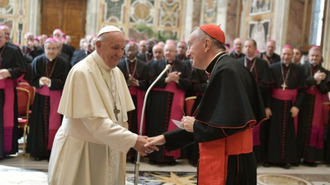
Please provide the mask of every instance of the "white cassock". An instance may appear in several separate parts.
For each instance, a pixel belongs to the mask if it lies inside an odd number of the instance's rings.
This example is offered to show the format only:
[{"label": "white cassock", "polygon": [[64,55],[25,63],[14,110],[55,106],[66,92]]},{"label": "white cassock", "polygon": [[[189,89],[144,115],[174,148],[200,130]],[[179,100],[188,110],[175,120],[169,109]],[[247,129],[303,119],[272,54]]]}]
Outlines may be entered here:
[{"label": "white cassock", "polygon": [[[126,154],[129,149],[135,145],[137,135],[127,130],[127,111],[134,110],[134,105],[130,95],[124,78],[121,71],[117,67],[112,69],[105,65],[103,61],[95,51],[72,68],[67,78],[64,88],[58,111],[59,113],[65,115],[62,124],[55,137],[49,164],[48,179],[50,185],[124,185],[126,170],[125,166],[126,160]],[[114,107],[115,101],[120,112],[117,121],[114,112]],[[114,100],[113,95],[110,88],[116,88],[116,100]],[[111,84],[110,78],[114,78],[116,85]]]}]

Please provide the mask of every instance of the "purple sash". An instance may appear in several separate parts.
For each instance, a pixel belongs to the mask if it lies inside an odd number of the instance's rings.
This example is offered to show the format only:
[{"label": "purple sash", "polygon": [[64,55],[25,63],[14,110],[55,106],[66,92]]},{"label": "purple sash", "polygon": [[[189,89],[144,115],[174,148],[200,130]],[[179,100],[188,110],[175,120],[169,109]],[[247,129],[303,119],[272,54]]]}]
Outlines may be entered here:
[{"label": "purple sash", "polygon": [[313,95],[315,95],[314,110],[313,114],[312,127],[310,138],[310,142],[309,145],[318,149],[322,149],[324,147],[323,142],[324,144],[323,136],[324,138],[324,130],[325,130],[323,122],[323,103],[329,101],[327,94],[322,94],[315,86],[313,89],[309,88],[306,88],[306,93]]},{"label": "purple sash", "polygon": [[4,99],[3,116],[4,140],[4,152],[10,152],[12,149],[12,135],[14,124],[14,101],[15,103],[14,96],[14,91],[15,85],[14,80],[10,79],[1,79],[0,82],[0,89],[3,89],[4,93]]},{"label": "purple sash", "polygon": [[[129,88],[130,94],[136,96],[137,102],[137,109],[136,107],[137,115],[137,130],[138,128],[137,133],[139,133],[140,127],[141,118],[143,106],[144,97],[145,95],[145,91],[143,91],[133,86],[132,86],[130,87]],[[143,126],[142,135],[145,135],[145,118],[143,121]]]},{"label": "purple sash", "polygon": [[[184,109],[183,107],[182,100],[184,100],[185,96],[185,91],[181,89],[177,88],[176,83],[174,82],[169,82],[165,88],[152,88],[153,91],[160,91],[171,92],[174,94],[172,102],[171,111],[170,117],[168,125],[168,130],[166,131],[170,131],[176,129],[177,129],[177,127],[172,121],[172,119],[181,121],[183,114],[182,110]],[[180,155],[180,150],[173,150],[175,151],[167,152],[166,150],[165,154],[168,156],[173,156],[175,159],[179,157]]]},{"label": "purple sash", "polygon": [[[298,94],[298,90],[296,89],[288,89],[284,90],[279,88],[277,89],[273,88],[272,91],[272,97],[276,99],[287,101],[292,101],[292,104],[294,104],[296,100]],[[296,137],[297,135],[298,121],[298,117],[297,115],[294,119],[294,123],[295,131]]]},{"label": "purple sash", "polygon": [[49,96],[50,98],[50,102],[49,121],[49,131],[48,138],[47,149],[50,150],[52,149],[52,146],[55,135],[61,124],[61,115],[57,113],[58,108],[62,92],[62,90],[50,90],[45,84],[42,88],[38,88],[37,91],[38,94],[45,96]]}]

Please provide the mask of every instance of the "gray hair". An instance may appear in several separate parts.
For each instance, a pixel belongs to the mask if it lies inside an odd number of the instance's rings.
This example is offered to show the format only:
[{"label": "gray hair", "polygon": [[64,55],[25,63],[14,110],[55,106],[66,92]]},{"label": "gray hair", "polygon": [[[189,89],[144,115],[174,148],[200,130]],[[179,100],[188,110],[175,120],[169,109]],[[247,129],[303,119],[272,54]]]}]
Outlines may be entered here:
[{"label": "gray hair", "polygon": [[202,30],[199,27],[197,30],[197,37],[201,40],[205,40],[203,39],[209,38],[211,40],[211,44],[215,46],[220,49],[226,50],[225,44],[224,44],[217,40],[213,38],[207,34]]}]

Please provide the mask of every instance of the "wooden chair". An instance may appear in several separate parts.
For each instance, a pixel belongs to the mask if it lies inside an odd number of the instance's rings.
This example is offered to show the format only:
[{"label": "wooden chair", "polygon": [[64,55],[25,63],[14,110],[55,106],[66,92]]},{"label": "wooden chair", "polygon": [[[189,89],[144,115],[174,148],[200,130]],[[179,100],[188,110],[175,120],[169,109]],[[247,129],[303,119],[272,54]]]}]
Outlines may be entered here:
[{"label": "wooden chair", "polygon": [[192,116],[193,112],[192,113],[192,109],[194,105],[195,101],[197,97],[195,96],[190,96],[192,97],[187,97],[185,100],[185,111],[187,116]]},{"label": "wooden chair", "polygon": [[25,82],[19,82],[18,87],[26,89],[30,92],[30,106],[34,105],[33,104],[36,90],[35,87],[31,86],[29,83]]},{"label": "wooden chair", "polygon": [[28,127],[29,117],[30,99],[30,94],[29,90],[20,87],[16,87],[17,93],[18,112],[18,128],[23,128],[23,155],[25,155],[26,143],[26,139]]}]

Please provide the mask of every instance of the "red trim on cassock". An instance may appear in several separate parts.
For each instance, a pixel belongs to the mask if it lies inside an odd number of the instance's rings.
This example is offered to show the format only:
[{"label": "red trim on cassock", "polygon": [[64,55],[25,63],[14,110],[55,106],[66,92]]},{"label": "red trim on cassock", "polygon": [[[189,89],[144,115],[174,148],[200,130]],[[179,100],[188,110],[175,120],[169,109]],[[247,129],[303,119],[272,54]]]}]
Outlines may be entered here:
[{"label": "red trim on cassock", "polygon": [[61,125],[61,120],[62,122],[61,115],[58,113],[57,112],[58,108],[62,92],[62,90],[51,90],[45,85],[41,88],[37,88],[37,93],[44,96],[49,96],[50,100],[49,121],[49,130],[47,148],[49,151],[50,149],[51,151],[54,138],[57,131]]},{"label": "red trim on cassock", "polygon": [[[170,92],[174,94],[172,102],[170,117],[168,125],[167,131],[171,131],[172,130],[177,129],[177,127],[172,121],[172,119],[177,120],[181,120],[183,116],[183,111],[182,113],[183,107],[183,106],[181,102],[185,99],[185,91],[181,89],[178,88],[175,82],[171,82],[167,84],[165,88],[152,88],[153,91],[161,91]],[[169,156],[173,156],[174,159],[178,158],[180,155],[180,150],[173,150],[175,151],[167,152],[166,151],[166,155]]]},{"label": "red trim on cassock", "polygon": [[[277,88],[273,88],[272,91],[272,98],[273,98],[285,101],[292,101],[292,105],[294,105],[295,102],[298,94],[298,90],[296,89],[285,89],[285,90]],[[297,115],[294,119],[295,133],[297,137],[298,118],[298,116]]]},{"label": "red trim on cassock", "polygon": [[[141,118],[142,114],[143,104],[145,93],[145,91],[139,89],[136,87],[132,86],[128,88],[130,89],[129,90],[131,95],[136,96],[137,102],[137,109],[136,107],[137,115],[137,133],[139,133],[141,123]],[[145,135],[145,118],[143,121],[143,126],[142,124],[143,129],[142,131],[142,135]]]}]

